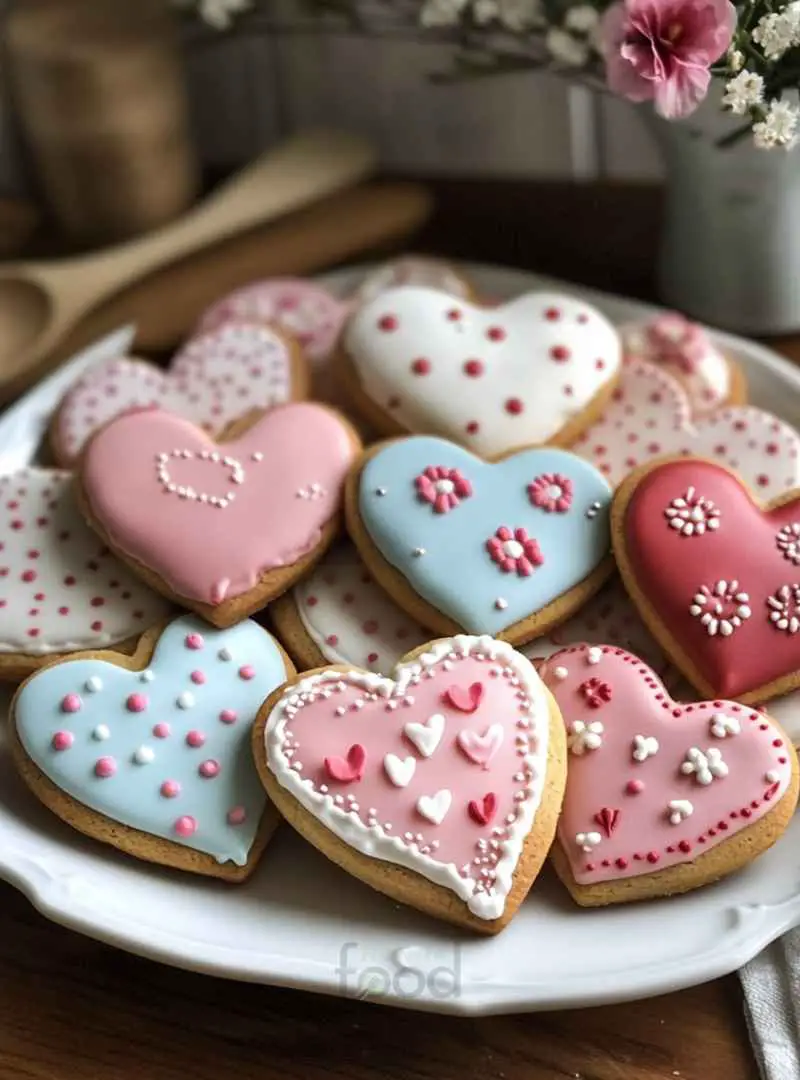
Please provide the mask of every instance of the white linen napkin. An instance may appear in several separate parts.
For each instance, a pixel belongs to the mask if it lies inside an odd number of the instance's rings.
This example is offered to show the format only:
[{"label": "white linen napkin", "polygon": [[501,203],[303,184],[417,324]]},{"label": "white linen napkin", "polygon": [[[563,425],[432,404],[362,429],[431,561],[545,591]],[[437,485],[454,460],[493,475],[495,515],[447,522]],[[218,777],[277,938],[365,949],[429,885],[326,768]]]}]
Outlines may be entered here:
[{"label": "white linen napkin", "polygon": [[796,928],[771,944],[741,969],[740,976],[744,992],[746,1018],[753,1048],[763,1080],[800,1080],[800,928]]}]

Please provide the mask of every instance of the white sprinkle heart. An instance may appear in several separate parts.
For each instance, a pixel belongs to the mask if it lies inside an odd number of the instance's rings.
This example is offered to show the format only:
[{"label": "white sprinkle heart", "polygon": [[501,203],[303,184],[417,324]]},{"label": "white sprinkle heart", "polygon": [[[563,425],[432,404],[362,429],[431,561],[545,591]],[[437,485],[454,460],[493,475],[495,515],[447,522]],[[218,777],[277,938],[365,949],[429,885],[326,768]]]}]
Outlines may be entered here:
[{"label": "white sprinkle heart", "polygon": [[452,793],[447,789],[441,789],[432,796],[420,796],[416,805],[418,812],[428,820],[437,825],[441,824],[448,812],[452,802]]},{"label": "white sprinkle heart", "polygon": [[727,715],[723,713],[715,713],[710,720],[710,731],[713,736],[719,738],[723,738],[740,734],[741,730],[741,726],[738,718]]},{"label": "white sprinkle heart", "polygon": [[387,774],[392,783],[398,787],[403,787],[407,786],[414,774],[416,767],[416,759],[411,756],[402,759],[396,755],[389,753],[384,757],[384,767]]},{"label": "white sprinkle heart", "polygon": [[694,809],[693,805],[689,800],[681,799],[672,800],[668,803],[667,810],[671,824],[676,825],[680,824],[693,813]]},{"label": "white sprinkle heart", "polygon": [[445,726],[445,717],[441,714],[432,714],[425,723],[413,722],[406,723],[403,730],[406,736],[424,757],[430,757],[436,750],[441,740]]}]

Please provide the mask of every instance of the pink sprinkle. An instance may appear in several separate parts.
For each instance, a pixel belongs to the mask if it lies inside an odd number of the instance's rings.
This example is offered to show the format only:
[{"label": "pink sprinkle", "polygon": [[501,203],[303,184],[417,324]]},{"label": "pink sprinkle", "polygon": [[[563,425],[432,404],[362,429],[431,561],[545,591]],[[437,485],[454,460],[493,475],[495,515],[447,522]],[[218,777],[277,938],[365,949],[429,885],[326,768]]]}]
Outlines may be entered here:
[{"label": "pink sprinkle", "polygon": [[251,665],[247,665],[240,668],[238,674],[244,680],[250,680],[256,676],[255,668]]},{"label": "pink sprinkle", "polygon": [[62,711],[66,713],[74,713],[79,711],[82,705],[82,701],[79,695],[75,693],[69,693],[62,699],[61,706]]},{"label": "pink sprinkle", "polygon": [[69,749],[73,745],[74,737],[72,732],[60,730],[53,735],[51,744],[54,750],[59,751],[63,751]]},{"label": "pink sprinkle", "polygon": [[152,730],[153,735],[158,738],[167,738],[170,734],[170,727],[167,723],[162,722],[155,724]]},{"label": "pink sprinkle", "polygon": [[187,734],[185,742],[192,748],[198,748],[203,746],[205,741],[205,735],[201,732],[197,730],[192,730]]},{"label": "pink sprinkle", "polygon": [[166,798],[172,798],[176,797],[180,794],[181,788],[180,784],[174,780],[166,780],[161,784],[160,791],[161,795]]},{"label": "pink sprinkle", "polygon": [[200,775],[205,778],[214,778],[219,774],[220,768],[219,762],[213,759],[209,759],[201,764],[198,769]]},{"label": "pink sprinkle", "polygon": [[117,770],[117,765],[114,757],[102,757],[97,760],[94,769],[95,775],[100,778],[108,778],[114,775]]},{"label": "pink sprinkle", "polygon": [[185,642],[186,647],[193,650],[199,650],[203,648],[205,642],[201,634],[194,633],[186,635]]},{"label": "pink sprinkle", "polygon": [[188,837],[194,834],[197,829],[197,821],[191,816],[187,815],[179,818],[175,821],[174,830],[180,837]]},{"label": "pink sprinkle", "polygon": [[235,806],[228,811],[227,816],[227,820],[228,824],[236,826],[242,824],[246,819],[246,809],[242,806]]},{"label": "pink sprinkle", "polygon": [[190,677],[192,682],[198,685],[203,685],[206,681],[206,677],[204,673],[200,670],[196,670],[192,672]]},{"label": "pink sprinkle", "polygon": [[223,709],[219,715],[220,721],[226,724],[233,724],[237,718],[237,714],[234,710],[228,709]]},{"label": "pink sprinkle", "polygon": [[144,695],[139,693],[135,693],[128,696],[126,703],[127,709],[132,712],[140,712],[145,711],[148,705],[148,698]]}]

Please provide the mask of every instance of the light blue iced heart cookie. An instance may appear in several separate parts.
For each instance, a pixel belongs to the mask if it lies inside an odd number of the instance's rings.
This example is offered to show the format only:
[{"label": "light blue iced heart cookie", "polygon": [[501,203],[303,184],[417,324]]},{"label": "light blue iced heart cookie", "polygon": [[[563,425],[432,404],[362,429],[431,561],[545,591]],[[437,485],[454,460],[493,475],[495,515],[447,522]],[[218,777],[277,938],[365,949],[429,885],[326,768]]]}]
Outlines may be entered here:
[{"label": "light blue iced heart cookie", "polygon": [[[585,602],[611,572],[609,524],[611,489],[598,470],[569,452],[552,448],[531,448],[489,464],[445,439],[422,436],[393,441],[369,457],[359,476],[357,497],[350,499],[350,528],[365,560],[379,580],[409,612],[437,632],[487,633],[513,642],[530,640],[565,618]],[[409,601],[409,586],[416,596]]]},{"label": "light blue iced heart cookie", "polygon": [[38,798],[59,816],[79,830],[137,856],[200,873],[241,881],[251,872],[277,820],[265,797],[252,760],[250,742],[252,723],[263,700],[293,672],[276,642],[264,629],[250,619],[226,630],[217,630],[192,615],[175,619],[159,634],[146,635],[135,657],[88,657],[55,664],[25,681],[12,704],[12,748],[21,774]]}]

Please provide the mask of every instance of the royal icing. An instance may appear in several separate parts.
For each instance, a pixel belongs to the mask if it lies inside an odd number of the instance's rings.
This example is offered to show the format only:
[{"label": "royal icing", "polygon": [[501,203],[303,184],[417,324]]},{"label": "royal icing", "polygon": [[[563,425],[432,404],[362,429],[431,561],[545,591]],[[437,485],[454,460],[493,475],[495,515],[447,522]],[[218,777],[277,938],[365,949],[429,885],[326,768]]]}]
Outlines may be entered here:
[{"label": "royal icing", "polygon": [[428,641],[431,635],[417,624],[391,600],[369,574],[353,545],[347,542],[338,545],[326,554],[311,574],[293,589],[292,596],[305,631],[328,662],[355,665],[379,673],[389,673],[402,656]]},{"label": "royal icing", "polygon": [[169,605],[127,570],[85,524],[74,498],[72,474],[60,471],[32,467],[0,478],[0,624],[0,653],[20,653],[35,656],[113,644],[137,636],[168,613]]},{"label": "royal icing", "polygon": [[595,465],[612,484],[616,485],[634,468],[656,457],[677,453],[709,458],[736,470],[761,498],[771,498],[787,488],[800,484],[800,436],[787,424],[761,409],[745,406],[723,409],[693,422],[689,397],[681,385],[668,373],[645,361],[633,360],[623,363],[621,379],[601,417],[583,432],[572,449]]},{"label": "royal icing", "polygon": [[[417,593],[468,632],[497,633],[538,611],[587,577],[607,555],[609,546],[608,519],[610,488],[593,468],[566,451],[548,448],[526,450],[490,465],[464,449],[438,437],[418,436],[395,441],[369,459],[360,476],[359,511],[364,526],[384,558],[400,571]],[[557,501],[569,492],[568,507],[560,509],[544,505],[538,494],[542,477]],[[442,493],[452,496],[446,506],[439,500]],[[588,512],[596,501],[600,507],[590,516]]]},{"label": "royal icing", "polygon": [[213,304],[201,317],[198,327],[200,333],[211,331],[232,320],[270,323],[286,331],[298,340],[312,364],[318,365],[327,361],[335,345],[348,307],[321,286],[305,279],[276,278],[257,281],[235,291]]},{"label": "royal icing", "polygon": [[[262,701],[287,677],[279,648],[268,633],[249,619],[223,632],[187,615],[174,620],[161,635],[148,667],[151,678],[143,683],[142,674],[99,659],[72,660],[49,667],[28,681],[15,701],[15,724],[24,749],[41,771],[73,799],[127,826],[208,854],[221,862],[246,863],[266,801],[250,753],[251,726]],[[192,686],[192,708],[181,708],[178,701],[186,686]],[[205,676],[200,687],[192,676],[198,670]],[[250,679],[241,674],[247,666],[254,670]]]},{"label": "royal icing", "polygon": [[[780,541],[787,528],[800,520],[800,502],[796,499],[768,512],[760,509],[734,475],[713,463],[695,460],[666,463],[646,475],[631,496],[624,518],[625,547],[629,570],[670,637],[716,693],[738,697],[800,668],[798,656],[800,601],[793,588],[800,583],[797,567]],[[681,498],[699,505],[700,498],[712,502],[718,513],[718,528],[688,535],[672,527],[667,511]]]},{"label": "royal icing", "polygon": [[[762,713],[730,701],[709,701],[684,704],[673,701],[653,671],[633,654],[605,645],[599,663],[588,665],[586,646],[575,646],[554,655],[542,666],[541,675],[560,708],[568,734],[575,725],[603,722],[603,743],[590,753],[569,753],[567,788],[558,829],[559,841],[577,883],[587,885],[647,874],[697,858],[764,816],[779,800],[791,780],[791,754],[777,728]],[[613,689],[611,700],[598,710],[590,708],[580,688],[589,676],[601,678]],[[595,831],[597,840],[588,846],[579,836]],[[726,738],[717,734],[723,719],[730,724]],[[566,669],[566,676],[554,677],[555,666]]]},{"label": "royal icing", "polygon": [[355,452],[347,427],[334,412],[313,403],[296,403],[272,409],[236,440],[218,445],[186,420],[158,410],[127,414],[106,427],[90,444],[83,459],[82,481],[92,512],[116,547],[154,571],[179,595],[214,605],[252,589],[265,571],[293,564],[319,544],[321,531],[339,509],[343,482]]},{"label": "royal icing", "polygon": [[530,293],[498,308],[480,308],[436,290],[409,286],[386,291],[357,310],[344,330],[344,344],[363,391],[405,429],[444,435],[488,457],[522,445],[546,442],[589,405],[596,394],[618,374],[621,347],[615,329],[600,313],[583,302],[555,293]]},{"label": "royal icing", "polygon": [[692,412],[699,416],[715,411],[728,400],[731,392],[731,370],[728,360],[707,332],[699,325],[676,313],[665,313],[648,322],[630,325],[621,329],[626,357],[641,359],[664,368],[681,382],[688,396]]},{"label": "royal icing", "polygon": [[439,290],[459,299],[469,299],[470,289],[466,281],[451,267],[446,263],[438,260],[416,256],[407,256],[384,263],[367,273],[352,298],[359,304],[364,304],[374,299],[387,290],[400,286],[421,286]]},{"label": "royal icing", "polygon": [[[364,854],[405,867],[454,892],[478,918],[497,919],[503,912],[526,836],[534,827],[547,769],[549,734],[548,706],[541,683],[529,662],[508,646],[488,638],[460,636],[433,644],[428,652],[396,669],[394,681],[370,673],[329,671],[306,678],[289,689],[270,713],[266,728],[267,764],[278,782],[337,837]],[[361,776],[351,781],[335,780],[326,764],[332,757],[346,758],[355,746],[361,748],[365,765]],[[493,752],[480,762],[463,751],[467,731],[485,741],[495,725],[504,731]],[[451,704],[446,692],[452,686],[467,688],[475,684],[482,686],[480,706],[468,715]]]},{"label": "royal icing", "polygon": [[69,462],[77,458],[89,438],[107,422],[131,408],[157,406],[184,417],[212,434],[219,434],[234,420],[252,409],[264,408],[287,401],[292,397],[292,357],[284,340],[268,327],[254,322],[238,322],[221,326],[192,338],[175,357],[165,374],[148,363],[127,359],[116,359],[93,368],[74,385],[63,400],[56,418],[56,439],[60,454]]}]

